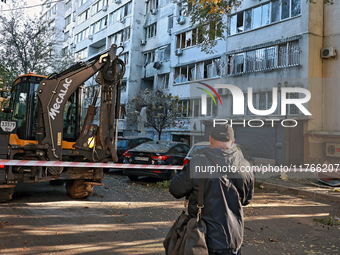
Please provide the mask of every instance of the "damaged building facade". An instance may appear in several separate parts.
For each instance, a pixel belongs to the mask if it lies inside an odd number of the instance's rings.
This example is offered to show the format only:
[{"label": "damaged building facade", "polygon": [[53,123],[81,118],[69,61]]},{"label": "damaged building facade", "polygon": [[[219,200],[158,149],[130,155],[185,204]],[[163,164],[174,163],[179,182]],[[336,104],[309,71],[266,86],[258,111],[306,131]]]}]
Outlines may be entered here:
[{"label": "damaged building facade", "polygon": [[[128,0],[71,0],[58,3],[58,8],[64,8],[64,20],[54,24],[63,31],[64,39],[62,50],[64,54],[74,54],[76,61],[84,60],[108,48],[113,43],[125,47],[121,56],[126,64],[126,70],[121,97],[122,109],[139,92],[145,89],[154,90],[158,89],[179,96],[182,109],[179,115],[179,124],[175,127],[167,130],[161,135],[164,140],[186,141],[192,143],[207,140],[214,119],[219,118],[231,120],[237,123],[234,127],[238,143],[244,146],[250,155],[259,158],[263,158],[274,164],[320,164],[325,162],[334,163],[339,162],[340,153],[339,118],[336,112],[340,105],[336,97],[340,92],[336,83],[339,67],[336,49],[340,49],[336,14],[340,7],[340,2],[330,6],[324,5],[318,1],[314,5],[302,0],[244,0],[240,6],[224,18],[229,30],[216,34],[217,45],[213,54],[202,53],[199,46],[198,32],[195,27],[190,26],[190,18],[185,15],[186,1],[176,0],[150,0],[146,1]],[[233,97],[230,89],[216,88],[217,95],[210,90],[209,86],[214,88],[216,84],[232,84],[241,89],[246,100],[249,86],[252,88],[252,103],[255,109],[263,110],[270,109],[273,103],[273,88],[277,88],[278,106],[271,116],[256,116],[250,110],[245,99],[244,115],[233,115]],[[280,99],[285,88],[304,88],[311,92],[311,100],[303,105],[312,115],[306,115],[294,105],[288,105],[283,116]],[[89,81],[84,90],[87,105],[91,102],[96,86],[94,81]],[[139,134],[138,130],[127,127],[124,118],[119,123],[121,135]],[[254,119],[276,120],[273,126],[270,121],[257,128],[242,124]],[[214,97],[206,96],[206,114],[202,114],[202,92],[198,87],[207,89]],[[284,128],[280,122],[291,119],[299,123],[293,128]],[[306,95],[292,91],[285,96],[289,99],[301,99]],[[157,139],[157,133],[151,129],[147,129],[147,136]],[[44,12],[54,7],[53,2]],[[53,19],[53,12],[49,20]]]}]

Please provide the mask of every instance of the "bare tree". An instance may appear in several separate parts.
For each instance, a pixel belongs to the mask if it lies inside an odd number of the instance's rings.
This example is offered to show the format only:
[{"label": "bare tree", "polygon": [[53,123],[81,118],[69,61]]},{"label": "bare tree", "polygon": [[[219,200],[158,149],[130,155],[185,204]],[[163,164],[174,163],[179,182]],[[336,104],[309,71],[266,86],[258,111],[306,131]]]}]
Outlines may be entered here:
[{"label": "bare tree", "polygon": [[[0,77],[3,82],[10,83],[19,75],[30,72],[34,72],[39,74],[46,75],[53,71],[51,67],[55,61],[55,47],[58,42],[59,34],[55,27],[51,26],[44,20],[27,16],[20,7],[23,7],[24,3],[20,1],[12,1],[11,12],[0,12],[0,21],[1,25],[0,30],[0,64],[5,70],[5,75]],[[10,77],[5,77],[9,75],[10,73]]]},{"label": "bare tree", "polygon": [[166,94],[159,90],[152,92],[146,89],[145,91],[139,93],[128,103],[127,108],[127,117],[128,125],[133,125],[137,123],[137,120],[143,107],[146,107],[147,118],[145,124],[146,127],[151,127],[155,129],[158,133],[158,138],[160,141],[162,132],[164,129],[174,127],[176,124],[176,119],[178,115],[179,111],[179,100],[178,96],[174,96],[170,93]]}]

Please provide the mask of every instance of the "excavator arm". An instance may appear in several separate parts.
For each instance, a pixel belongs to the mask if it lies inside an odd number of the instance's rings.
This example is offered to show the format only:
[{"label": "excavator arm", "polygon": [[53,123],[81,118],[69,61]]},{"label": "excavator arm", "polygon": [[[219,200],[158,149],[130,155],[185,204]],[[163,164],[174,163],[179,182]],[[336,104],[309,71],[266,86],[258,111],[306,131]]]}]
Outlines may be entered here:
[{"label": "excavator arm", "polygon": [[37,90],[37,94],[39,106],[38,130],[37,134],[38,148],[48,151],[46,157],[52,161],[61,161],[63,152],[62,148],[63,138],[63,116],[65,105],[72,94],[88,79],[98,73],[96,80],[101,86],[101,90],[100,119],[99,126],[92,124],[93,118],[96,112],[95,102],[98,97],[97,93],[94,102],[88,109],[80,135],[74,146],[75,148],[74,153],[83,157],[90,161],[102,161],[110,155],[115,163],[118,159],[116,153],[113,147],[113,139],[115,136],[115,128],[114,121],[117,117],[120,103],[120,91],[121,81],[125,71],[125,66],[122,60],[117,57],[117,45],[112,45],[109,50],[92,58],[85,62],[78,63],[66,70],[58,74],[45,79],[40,82]]}]

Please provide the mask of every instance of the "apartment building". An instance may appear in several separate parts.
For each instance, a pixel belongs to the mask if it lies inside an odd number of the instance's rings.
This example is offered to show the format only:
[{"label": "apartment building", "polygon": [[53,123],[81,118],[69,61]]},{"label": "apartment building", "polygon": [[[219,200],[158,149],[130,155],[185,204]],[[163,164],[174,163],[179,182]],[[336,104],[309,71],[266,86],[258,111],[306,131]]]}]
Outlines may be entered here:
[{"label": "apartment building", "polygon": [[[336,3],[331,6],[323,5],[322,0],[310,5],[309,1],[295,0],[278,0],[268,1],[250,0],[244,1],[242,5],[231,13],[228,18],[229,32],[226,43],[227,50],[222,57],[222,84],[236,84],[247,97],[248,87],[252,87],[251,99],[255,109],[263,110],[270,109],[273,103],[274,92],[273,88],[277,88],[278,106],[275,112],[269,116],[255,116],[245,104],[244,115],[236,116],[231,114],[233,107],[232,96],[229,90],[221,91],[227,110],[221,116],[227,118],[231,118],[240,123],[234,127],[238,141],[252,156],[273,159],[277,165],[284,164],[300,165],[304,163],[308,164],[339,163],[340,148],[339,143],[339,115],[335,112],[339,105],[337,98],[339,90],[335,84],[339,68],[336,53],[338,34],[338,26],[334,23],[340,4]],[[308,89],[311,94],[311,100],[303,105],[312,115],[307,115],[294,105],[288,105],[285,109],[281,109],[280,105],[283,88],[301,88]],[[260,128],[251,127],[242,123],[252,119],[269,120]],[[286,98],[293,99],[304,98],[306,94],[293,92],[286,94]],[[282,122],[293,126],[288,128],[283,127]]]},{"label": "apartment building", "polygon": [[[251,156],[265,158],[276,164],[292,164],[334,162],[339,160],[339,119],[336,115],[338,89],[335,85],[338,67],[336,54],[338,27],[334,21],[339,5],[325,6],[319,2],[312,4],[302,0],[244,0],[241,6],[225,17],[225,21],[228,25],[228,31],[217,32],[215,36],[217,43],[214,54],[205,54],[199,49],[200,36],[195,27],[191,27],[186,12],[186,1],[178,0],[149,0],[145,1],[129,0],[67,0],[60,3],[64,6],[62,30],[64,34],[63,53],[71,52],[77,60],[84,60],[106,49],[113,43],[124,47],[122,57],[126,64],[126,73],[123,80],[122,99],[122,107],[140,91],[147,88],[151,90],[159,89],[180,97],[182,108],[177,126],[164,131],[161,139],[196,142],[207,139],[214,118],[228,119],[241,124],[234,125],[238,143],[244,146]],[[233,101],[231,92],[227,89],[217,89],[221,102],[215,96],[206,98],[205,114],[202,114],[203,98],[198,87],[216,86],[214,84],[235,84],[247,98],[248,87],[252,87],[252,102],[255,109],[264,110],[272,107],[274,93],[278,98],[278,108],[269,116],[256,116],[249,109],[245,99],[244,114],[237,116],[233,113]],[[281,110],[280,99],[284,88],[299,88],[308,89],[313,97],[303,105],[313,115],[307,116],[293,104]],[[89,81],[84,92],[89,104],[96,88],[95,81]],[[119,130],[126,135],[138,134],[134,127],[127,127],[122,119]],[[261,128],[255,128],[243,123],[256,119],[268,119]],[[290,99],[304,98],[305,94],[292,92],[285,95]],[[156,131],[147,128],[147,136],[157,139]],[[329,55],[319,56],[323,48],[329,48]],[[293,128],[285,128],[281,122],[288,125],[297,125]]]},{"label": "apartment building", "polygon": [[[210,55],[201,52],[198,46],[199,41],[196,29],[190,27],[189,18],[185,16],[186,1],[170,0],[150,0],[146,1],[128,0],[68,0],[57,3],[63,6],[54,7],[47,0],[43,8],[42,15],[47,18],[48,22],[54,22],[55,26],[62,31],[64,36],[61,50],[64,55],[73,54],[76,61],[84,60],[107,49],[114,43],[125,48],[121,56],[126,65],[126,72],[124,76],[121,97],[122,107],[140,91],[146,89],[154,90],[160,89],[165,92],[180,96],[184,111],[180,115],[183,119],[178,126],[163,133],[162,139],[175,140],[185,139],[190,140],[190,126],[194,127],[198,140],[202,140],[204,127],[200,121],[201,117],[199,113],[199,101],[190,102],[190,86],[197,80],[207,79],[214,80],[219,79],[219,60],[226,47],[223,36],[219,35],[219,42],[216,47],[216,54]],[[97,87],[95,80],[91,78],[87,83],[84,91],[85,95],[85,107],[90,104]],[[120,131],[126,134],[136,134],[135,127],[126,127],[124,120],[120,120]],[[63,10],[63,22],[57,22],[56,14],[59,10]],[[156,137],[156,133],[151,129],[146,130],[150,137]]]}]

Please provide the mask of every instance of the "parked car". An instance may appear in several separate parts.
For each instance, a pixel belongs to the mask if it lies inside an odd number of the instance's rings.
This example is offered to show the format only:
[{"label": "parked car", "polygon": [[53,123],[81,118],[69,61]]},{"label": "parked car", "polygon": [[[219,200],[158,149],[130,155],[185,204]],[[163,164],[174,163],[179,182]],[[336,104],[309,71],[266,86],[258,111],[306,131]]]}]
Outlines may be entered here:
[{"label": "parked car", "polygon": [[[203,154],[206,149],[210,148],[210,142],[199,142],[192,146],[192,147],[185,158],[183,162],[184,166],[185,165],[190,161],[190,159],[197,155],[199,155]],[[247,160],[253,166],[254,158],[250,157],[249,156],[245,150],[241,145],[235,143],[233,146],[237,146],[236,147],[243,158]]]},{"label": "parked car", "polygon": [[128,136],[126,137],[118,137],[117,148],[117,153],[118,159],[119,157],[118,163],[123,163],[124,158],[123,153],[130,149],[131,149],[139,145],[149,141],[154,141],[151,139],[146,137]]},{"label": "parked car", "polygon": [[[187,144],[179,142],[165,141],[151,141],[142,144],[134,148],[127,151],[123,154],[124,158],[124,163],[133,164],[140,164],[163,165],[183,165],[183,161],[188,152],[189,152],[190,148]],[[136,180],[140,176],[144,176],[155,177],[163,179],[171,179],[177,172],[173,170],[159,169],[124,169],[123,172],[131,180]]]}]

